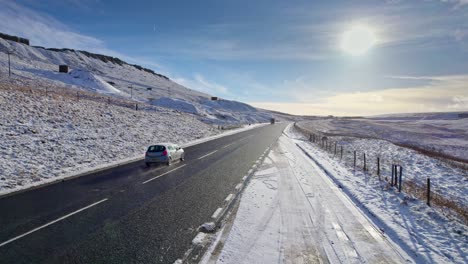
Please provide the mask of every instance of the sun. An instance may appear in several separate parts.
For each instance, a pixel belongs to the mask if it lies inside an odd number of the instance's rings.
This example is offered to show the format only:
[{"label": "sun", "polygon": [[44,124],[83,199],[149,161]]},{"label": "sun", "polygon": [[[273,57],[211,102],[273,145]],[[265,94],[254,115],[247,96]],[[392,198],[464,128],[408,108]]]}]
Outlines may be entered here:
[{"label": "sun", "polygon": [[374,46],[377,41],[376,36],[374,32],[370,27],[363,25],[355,25],[349,30],[344,33],[342,39],[341,46],[342,50],[354,56],[361,55],[365,53]]}]

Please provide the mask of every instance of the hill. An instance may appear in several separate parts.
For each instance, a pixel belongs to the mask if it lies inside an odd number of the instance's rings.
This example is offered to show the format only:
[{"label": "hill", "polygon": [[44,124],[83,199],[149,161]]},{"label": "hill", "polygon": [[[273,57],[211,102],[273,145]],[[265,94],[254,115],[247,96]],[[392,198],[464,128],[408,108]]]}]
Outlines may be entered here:
[{"label": "hill", "polygon": [[[127,99],[131,99],[135,101],[173,109],[198,115],[200,120],[209,123],[243,123],[266,122],[273,116],[271,112],[260,110],[244,103],[222,99],[211,100],[213,96],[193,90],[176,83],[167,77],[138,65],[130,64],[118,58],[84,51],[69,49],[48,49],[0,38],[0,61],[1,77],[0,82],[13,82],[13,84],[25,85],[37,87],[56,86],[75,88]],[[12,78],[8,78],[8,60],[7,51],[11,51],[11,60]],[[59,65],[67,65],[69,69],[68,73],[59,73]]]}]

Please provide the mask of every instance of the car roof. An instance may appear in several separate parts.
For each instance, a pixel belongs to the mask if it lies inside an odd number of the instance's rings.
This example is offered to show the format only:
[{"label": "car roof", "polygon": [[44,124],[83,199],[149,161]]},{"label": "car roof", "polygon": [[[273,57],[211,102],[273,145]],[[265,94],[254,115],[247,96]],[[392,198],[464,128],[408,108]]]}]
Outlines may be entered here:
[{"label": "car roof", "polygon": [[151,145],[153,146],[157,146],[158,145],[162,146],[177,145],[177,144],[166,142],[164,143],[158,143]]}]

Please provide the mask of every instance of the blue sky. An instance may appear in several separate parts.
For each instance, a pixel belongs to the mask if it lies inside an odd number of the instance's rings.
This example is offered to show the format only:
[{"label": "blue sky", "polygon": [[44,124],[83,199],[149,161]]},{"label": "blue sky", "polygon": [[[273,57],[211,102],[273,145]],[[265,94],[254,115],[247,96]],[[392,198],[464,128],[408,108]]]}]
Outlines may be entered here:
[{"label": "blue sky", "polygon": [[[468,110],[468,0],[384,1],[283,1],[279,0],[233,1],[129,1],[77,0],[41,1],[30,0],[12,1],[0,0],[0,17],[9,22],[0,24],[0,32],[28,37],[34,45],[82,49],[117,56],[130,62],[143,65],[167,75],[183,85],[229,99],[244,101],[260,107],[299,114],[367,115],[384,113]],[[364,25],[374,32],[377,40],[376,45],[360,56],[353,56],[344,52],[340,47],[343,34],[354,25]]]}]

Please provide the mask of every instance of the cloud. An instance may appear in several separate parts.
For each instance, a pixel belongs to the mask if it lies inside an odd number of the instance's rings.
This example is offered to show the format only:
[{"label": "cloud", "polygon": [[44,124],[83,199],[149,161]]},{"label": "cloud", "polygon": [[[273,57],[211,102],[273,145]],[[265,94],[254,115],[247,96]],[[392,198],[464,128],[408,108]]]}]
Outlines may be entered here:
[{"label": "cloud", "polygon": [[436,76],[389,76],[389,78],[399,79],[410,80],[423,80],[427,81],[432,82],[431,86],[442,86],[439,88],[443,88],[443,86],[448,86],[453,87],[453,86],[466,84],[468,81],[468,75],[443,75],[439,76],[435,75]]},{"label": "cloud", "polygon": [[214,95],[221,95],[225,96],[230,94],[229,89],[225,86],[212,81],[207,80],[204,76],[198,73],[194,73],[193,78],[186,79],[188,78],[176,78],[178,77],[173,78],[174,81],[184,86],[203,92]]},{"label": "cloud", "polygon": [[[326,10],[305,8],[298,9],[294,8],[283,10],[280,17],[270,23],[268,28],[264,29],[264,21],[251,21],[232,23],[211,24],[196,28],[177,37],[177,41],[170,40],[162,47],[162,51],[179,56],[181,54],[192,58],[214,60],[268,60],[321,61],[339,58],[341,51],[339,45],[342,34],[353,24],[360,24],[369,25],[376,32],[378,39],[376,48],[387,47],[401,49],[402,47],[417,50],[421,48],[438,48],[442,45],[446,45],[448,36],[453,40],[454,32],[453,25],[462,25],[466,23],[466,15],[460,12],[451,12],[448,16],[446,10],[438,6],[441,11],[437,11],[433,3],[427,2],[415,4],[404,1],[391,1],[393,4],[376,6],[362,5],[345,5],[338,9],[331,8]],[[467,37],[462,29],[455,32],[457,38]],[[457,0],[457,4],[464,4],[465,0]]]},{"label": "cloud", "polygon": [[[107,55],[117,57],[130,63],[138,64],[155,69],[164,69],[164,67],[153,61],[138,57],[129,56],[110,49],[106,47],[105,42],[100,39],[87,35],[78,33],[61,22],[50,16],[33,10],[18,4],[11,1],[0,0],[0,20],[8,23],[0,23],[0,32],[26,38],[30,40],[31,45],[58,48],[69,48],[88,51]],[[91,5],[100,2],[97,0],[83,1],[71,0],[66,2],[83,9],[91,8]]]},{"label": "cloud", "polygon": [[390,89],[368,92],[354,92],[340,93],[324,98],[318,102],[310,103],[283,103],[261,102],[251,102],[251,104],[257,107],[274,110],[303,115],[335,115],[348,116],[361,115],[365,116],[369,115],[393,113],[431,112],[458,111],[468,111],[468,89],[466,89],[466,84],[468,80],[468,75],[452,75],[450,76],[401,76],[397,78],[425,80],[431,80],[430,84],[426,86]]},{"label": "cloud", "polygon": [[[300,43],[287,42],[281,43],[271,43],[263,46],[243,40],[236,40],[228,38],[221,39],[217,37],[210,37],[190,36],[177,41],[171,40],[171,44],[167,43],[166,47],[162,47],[162,51],[179,56],[183,55],[193,58],[198,58],[210,60],[299,60],[304,61],[323,60],[331,56],[329,52],[320,50],[312,45],[304,45]],[[184,45],[177,46],[177,42]]]},{"label": "cloud", "polygon": [[466,5],[468,5],[468,0],[441,0],[441,2],[453,4],[454,8],[457,9],[462,7]]},{"label": "cloud", "polygon": [[105,46],[103,41],[99,39],[72,31],[72,30],[59,21],[45,14],[40,13],[10,1],[1,1],[0,19],[7,22],[0,24],[0,31],[9,34],[16,35],[30,39],[32,45],[37,45],[41,46],[62,48],[63,47],[87,50],[106,50]]},{"label": "cloud", "polygon": [[468,28],[462,29],[458,28],[460,29],[456,29],[453,34],[455,39],[458,41],[462,41],[466,39],[468,39]]}]

